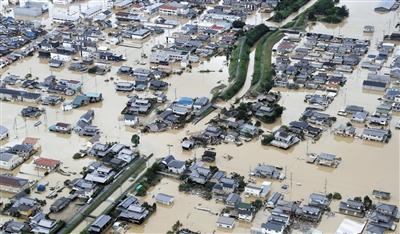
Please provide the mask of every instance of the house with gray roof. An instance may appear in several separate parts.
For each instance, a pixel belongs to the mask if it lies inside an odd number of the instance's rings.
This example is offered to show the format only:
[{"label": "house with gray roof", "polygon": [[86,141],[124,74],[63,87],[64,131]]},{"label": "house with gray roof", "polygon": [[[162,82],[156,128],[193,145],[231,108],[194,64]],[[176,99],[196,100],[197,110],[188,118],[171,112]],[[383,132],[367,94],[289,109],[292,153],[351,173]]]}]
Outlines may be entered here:
[{"label": "house with gray roof", "polygon": [[300,141],[300,140],[298,137],[291,133],[281,128],[274,133],[274,139],[269,143],[272,145],[280,148],[287,149],[289,148]]},{"label": "house with gray roof", "polygon": [[11,170],[18,166],[24,162],[24,159],[18,155],[6,152],[0,152],[0,168],[3,169],[7,170]]},{"label": "house with gray roof", "polygon": [[394,222],[398,222],[399,220],[400,215],[398,211],[398,207],[394,205],[383,203],[378,203],[375,208],[375,209],[369,217],[369,220],[367,228],[367,233],[382,233],[382,234],[388,231],[395,231],[398,225]]},{"label": "house with gray roof", "polygon": [[101,216],[97,217],[95,221],[89,226],[88,231],[91,233],[101,233],[111,224],[112,220],[111,216],[107,215],[99,215]]},{"label": "house with gray roof", "polygon": [[190,172],[189,179],[195,183],[204,184],[211,178],[212,174],[210,169],[208,168],[203,167],[201,163],[197,162],[198,163],[193,163],[189,169],[190,169]]},{"label": "house with gray roof", "polygon": [[27,218],[33,215],[40,210],[40,205],[35,199],[27,197],[20,197],[13,201],[12,205],[7,212],[8,212],[9,215],[17,217],[26,218]]},{"label": "house with gray roof", "polygon": [[8,220],[10,221],[5,222],[2,226],[0,230],[1,230],[5,233],[18,233],[29,232],[30,230],[30,229],[29,225],[23,222],[21,222],[13,220]]},{"label": "house with gray roof", "polygon": [[290,222],[290,216],[281,212],[277,211],[274,210],[268,218],[266,223],[261,224],[261,230],[265,233],[283,234],[288,229]]},{"label": "house with gray roof", "polygon": [[338,164],[338,157],[337,159],[336,155],[325,153],[320,153],[319,155],[318,153],[316,160],[318,165],[321,165],[331,167],[336,167]]},{"label": "house with gray roof", "polygon": [[374,141],[385,142],[389,139],[390,135],[388,130],[387,129],[371,128],[365,128],[362,133],[361,136],[362,139]]},{"label": "house with gray roof", "polygon": [[322,214],[323,212],[321,208],[315,206],[305,205],[304,206],[297,209],[296,212],[296,216],[297,216],[301,219],[308,221],[314,222],[318,222],[321,220]]},{"label": "house with gray roof", "polygon": [[92,182],[81,178],[77,178],[72,181],[71,184],[72,189],[76,195],[80,198],[90,198],[94,192],[96,185]]},{"label": "house with gray roof", "polygon": [[57,221],[55,220],[46,218],[45,214],[41,212],[38,213],[32,217],[31,216],[29,224],[32,228],[31,232],[36,233],[47,234],[52,233],[56,230],[57,226]]},{"label": "house with gray roof", "polygon": [[312,206],[318,207],[324,210],[325,210],[329,207],[331,200],[325,195],[317,193],[311,193],[309,197],[309,205]]},{"label": "house with gray roof", "polygon": [[58,212],[62,210],[68,206],[71,201],[71,199],[66,197],[62,197],[60,198],[59,198],[53,202],[53,203],[50,207],[50,211],[53,212]]},{"label": "house with gray roof", "polygon": [[170,161],[167,165],[168,171],[169,171],[176,174],[182,174],[186,169],[186,162],[184,161],[173,159],[175,160]]},{"label": "house with gray roof", "polygon": [[345,201],[341,201],[339,205],[339,212],[344,214],[362,218],[365,214],[365,208],[363,202],[361,201],[356,200],[352,199],[348,199]]},{"label": "house with gray roof", "polygon": [[1,125],[0,126],[0,140],[3,140],[9,137],[9,131],[5,126]]},{"label": "house with gray roof", "polygon": [[238,186],[238,181],[232,178],[228,178],[224,176],[216,183],[215,184],[212,189],[213,193],[219,195],[224,195],[229,194],[234,192]]},{"label": "house with gray roof", "polygon": [[117,210],[121,212],[118,216],[118,219],[121,220],[127,221],[133,223],[139,224],[143,223],[150,213],[146,208],[142,207],[142,206],[137,198],[131,195],[129,195],[122,201],[121,201],[117,207]]},{"label": "house with gray roof", "polygon": [[230,217],[220,216],[219,217],[216,224],[218,228],[219,227],[222,228],[233,229],[235,225],[235,219]]},{"label": "house with gray roof", "polygon": [[174,197],[163,193],[159,193],[157,194],[156,194],[155,198],[156,202],[166,205],[172,205],[174,201]]},{"label": "house with gray roof", "polygon": [[255,176],[263,178],[277,179],[281,180],[285,177],[281,170],[274,166],[265,164],[259,164],[252,170],[251,175],[254,176]]},{"label": "house with gray roof", "polygon": [[235,193],[231,193],[226,197],[225,202],[226,206],[230,208],[234,208],[237,204],[241,202],[241,198],[239,194]]},{"label": "house with gray roof", "polygon": [[363,123],[365,122],[368,116],[368,112],[364,111],[362,112],[357,112],[352,115],[351,120],[352,121],[356,122]]}]

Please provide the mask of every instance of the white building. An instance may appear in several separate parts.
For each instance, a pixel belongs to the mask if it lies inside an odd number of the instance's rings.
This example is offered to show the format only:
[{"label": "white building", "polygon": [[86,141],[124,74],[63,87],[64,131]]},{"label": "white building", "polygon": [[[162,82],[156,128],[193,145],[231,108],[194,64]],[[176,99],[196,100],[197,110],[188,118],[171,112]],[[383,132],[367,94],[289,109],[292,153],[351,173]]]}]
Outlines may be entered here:
[{"label": "white building", "polygon": [[151,34],[150,30],[144,29],[140,29],[136,30],[136,31],[132,33],[131,37],[133,38],[131,39],[136,39],[141,40],[147,38]]},{"label": "white building", "polygon": [[5,139],[9,137],[9,130],[5,127],[1,125],[0,126],[0,140],[1,140]]},{"label": "white building", "polygon": [[98,15],[98,14],[102,13],[103,9],[102,5],[88,5],[86,9],[82,10],[81,13],[83,18],[90,19]]},{"label": "white building", "polygon": [[135,115],[130,115],[126,114],[128,115],[124,115],[124,124],[127,126],[136,126],[139,122],[139,117]]},{"label": "white building", "polygon": [[55,10],[52,15],[53,22],[61,23],[68,22],[73,23],[78,22],[79,18],[80,20],[80,15],[78,11],[70,11],[68,10],[67,12],[58,10],[59,11]]},{"label": "white building", "polygon": [[217,224],[217,227],[225,228],[229,229],[233,229],[235,225],[235,219],[230,217],[220,216],[217,221],[216,226]]},{"label": "white building", "polygon": [[245,187],[245,189],[244,193],[250,196],[259,197],[265,197],[269,194],[271,185],[271,182],[265,181],[264,181],[261,186],[250,184]]},{"label": "white building", "polygon": [[53,0],[53,4],[56,4],[65,5],[69,4],[73,2],[73,0]]},{"label": "white building", "polygon": [[163,193],[159,193],[155,196],[155,200],[159,203],[166,205],[172,205],[174,201],[174,197]]},{"label": "white building", "polygon": [[174,173],[177,174],[181,174],[185,171],[186,167],[186,165],[185,161],[175,160],[170,161],[167,165],[169,171]]},{"label": "white building", "polygon": [[0,153],[0,167],[1,169],[10,170],[14,169],[16,167],[21,164],[24,160],[23,158],[18,156],[19,155],[4,152],[2,153]]}]

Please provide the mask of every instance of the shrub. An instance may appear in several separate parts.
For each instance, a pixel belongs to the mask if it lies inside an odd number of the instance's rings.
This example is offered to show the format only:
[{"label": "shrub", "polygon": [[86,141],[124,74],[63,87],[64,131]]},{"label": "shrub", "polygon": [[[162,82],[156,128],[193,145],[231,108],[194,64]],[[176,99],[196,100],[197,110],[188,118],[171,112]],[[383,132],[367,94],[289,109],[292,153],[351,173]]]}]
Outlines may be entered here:
[{"label": "shrub", "polygon": [[245,22],[238,20],[237,20],[233,22],[232,25],[233,28],[242,28],[246,25]]},{"label": "shrub", "polygon": [[261,141],[261,144],[264,145],[269,145],[272,140],[273,142],[274,136],[271,134],[267,135],[264,135]]},{"label": "shrub", "polygon": [[335,192],[332,197],[333,199],[337,200],[341,200],[342,198],[341,194],[337,192]]},{"label": "shrub", "polygon": [[81,154],[80,153],[76,153],[73,155],[73,159],[77,159],[81,158]]}]

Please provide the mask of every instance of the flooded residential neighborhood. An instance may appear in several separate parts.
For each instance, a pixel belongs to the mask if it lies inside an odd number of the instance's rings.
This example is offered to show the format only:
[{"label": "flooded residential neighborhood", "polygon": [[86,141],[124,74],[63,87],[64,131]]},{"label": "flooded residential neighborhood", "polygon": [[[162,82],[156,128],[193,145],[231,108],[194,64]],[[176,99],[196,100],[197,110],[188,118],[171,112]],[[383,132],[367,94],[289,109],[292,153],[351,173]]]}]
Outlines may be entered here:
[{"label": "flooded residential neighborhood", "polygon": [[2,233],[269,233],[341,233],[399,233],[400,205],[400,34],[399,2],[395,0],[281,0],[231,1],[53,0],[1,0],[0,5],[0,229]]}]

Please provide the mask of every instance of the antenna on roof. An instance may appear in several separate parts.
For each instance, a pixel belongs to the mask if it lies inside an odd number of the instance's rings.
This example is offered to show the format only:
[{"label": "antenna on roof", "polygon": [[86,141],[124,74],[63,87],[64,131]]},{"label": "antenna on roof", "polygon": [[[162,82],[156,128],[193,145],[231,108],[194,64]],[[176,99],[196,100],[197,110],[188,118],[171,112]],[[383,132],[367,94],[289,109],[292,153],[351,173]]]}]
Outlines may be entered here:
[{"label": "antenna on roof", "polygon": [[44,118],[45,124],[47,127],[48,122],[47,121],[47,111],[44,111]]},{"label": "antenna on roof", "polygon": [[291,171],[290,173],[290,191],[291,189],[290,194],[290,200],[292,200],[293,186],[293,182],[292,178],[293,180],[292,173]]},{"label": "antenna on roof", "polygon": [[13,123],[13,128],[15,132],[16,138],[18,138],[18,134],[17,129],[18,129],[17,125],[17,121],[15,116]]},{"label": "antenna on roof", "polygon": [[25,138],[27,134],[27,127],[26,120],[24,117],[24,122],[25,134]]},{"label": "antenna on roof", "polygon": [[95,85],[96,93],[98,91],[97,88],[97,75],[95,75]]}]

